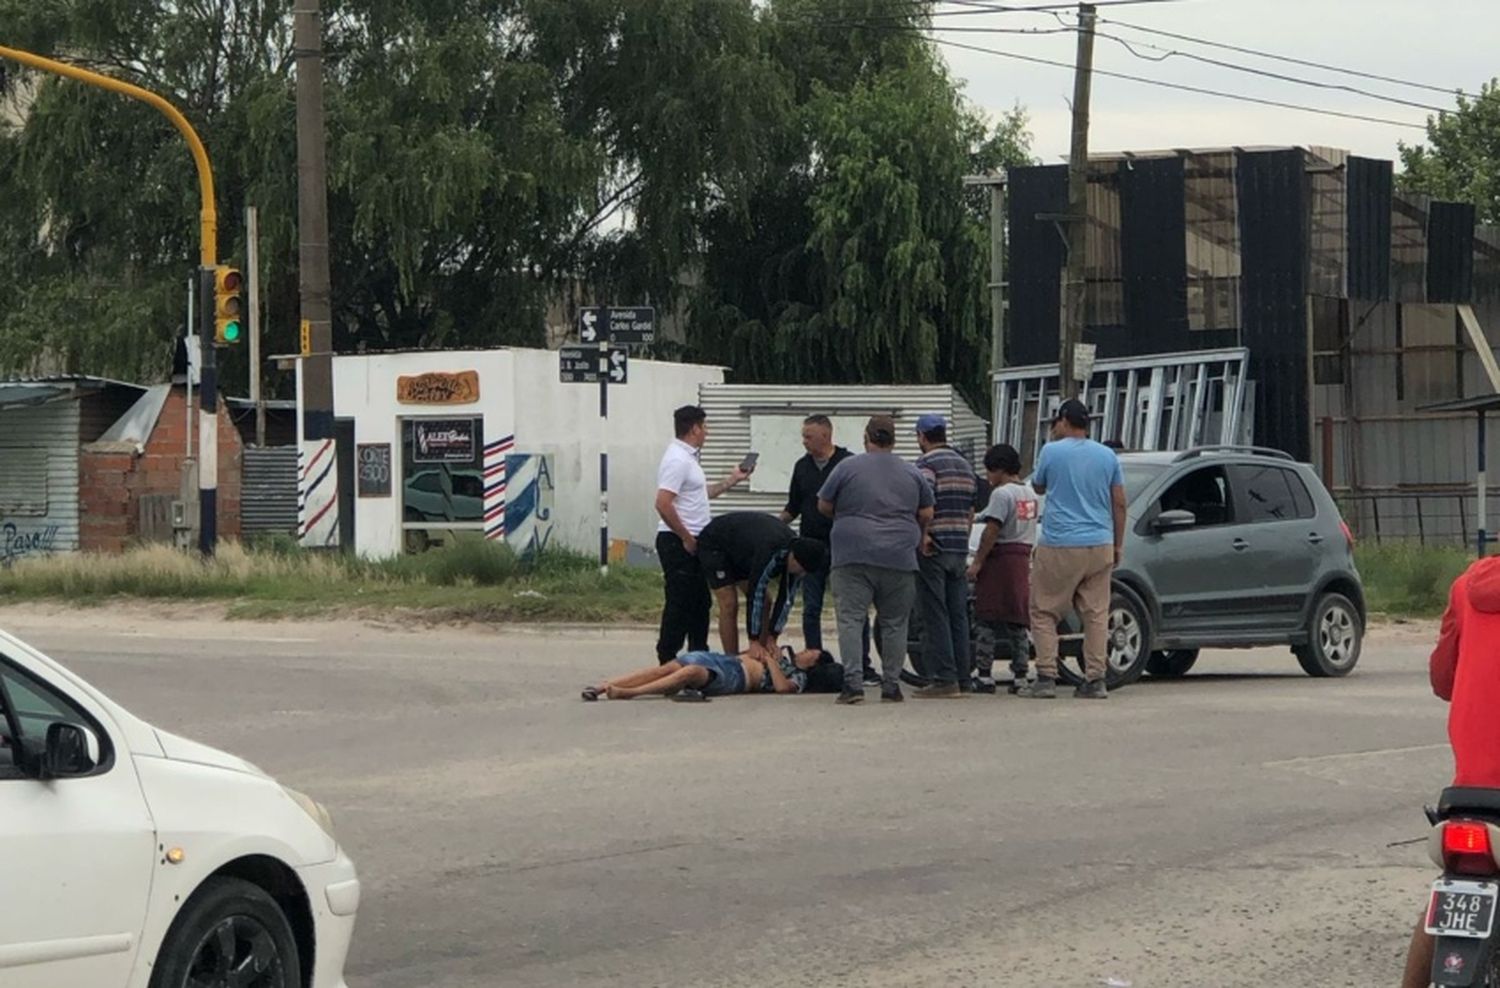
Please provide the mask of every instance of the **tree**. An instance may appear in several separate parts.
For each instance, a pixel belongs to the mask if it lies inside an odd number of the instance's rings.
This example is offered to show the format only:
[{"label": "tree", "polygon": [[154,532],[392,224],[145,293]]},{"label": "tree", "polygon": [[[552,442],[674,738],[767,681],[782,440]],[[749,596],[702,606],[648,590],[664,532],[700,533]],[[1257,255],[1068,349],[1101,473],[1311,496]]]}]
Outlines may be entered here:
[{"label": "tree", "polygon": [[[635,219],[634,282],[669,287],[696,246],[696,222],[703,209],[738,196],[766,114],[777,112],[749,6],[727,0],[330,0],[325,3],[329,189],[336,347],[413,347],[542,343],[546,305],[611,250],[607,227],[626,208]],[[9,79],[40,79],[23,126],[0,129],[0,218],[0,367],[28,366],[42,358],[70,369],[148,379],[162,374],[183,320],[183,287],[194,259],[197,203],[191,163],[175,132],[149,110],[81,85],[16,73]],[[0,36],[141,83],[182,106],[206,139],[218,175],[222,254],[243,258],[242,206],[253,201],[261,211],[263,279],[269,304],[269,350],[290,350],[297,334],[296,151],[290,0],[250,0],[208,5],[162,0],[88,0],[62,5],[0,0]],[[227,381],[245,372],[238,352],[228,355]]]},{"label": "tree", "polygon": [[[1017,111],[992,129],[965,101],[921,31],[928,7],[905,0],[456,0],[324,0],[334,338],[337,349],[540,344],[548,311],[559,302],[626,299],[693,314],[683,355],[730,363],[739,380],[954,381],[983,402],[987,312],[987,197],[962,189],[961,175],[1025,157],[1025,117]],[[176,133],[150,110],[78,84],[15,71],[0,81],[0,94],[25,94],[29,109],[20,125],[0,124],[0,371],[48,362],[71,370],[146,380],[162,376],[185,317],[184,287],[196,258],[197,200],[192,164]],[[0,38],[90,65],[167,95],[199,126],[216,164],[223,256],[244,257],[243,205],[259,206],[269,352],[295,348],[297,319],[296,153],[291,0],[188,3],[183,0],[0,0]],[[244,380],[244,354],[232,350],[222,366],[225,381]]]},{"label": "tree", "polygon": [[731,366],[736,379],[831,383],[954,383],[980,408],[988,407],[988,196],[964,191],[964,174],[1028,161],[1025,114],[1017,109],[992,129],[963,99],[929,41],[897,24],[918,25],[922,16],[908,3],[874,0],[837,18],[815,17],[807,0],[785,0],[770,7],[768,32],[799,105],[778,136],[765,143],[775,151],[774,167],[752,193],[745,215],[713,214],[704,223],[705,253],[689,354]]},{"label": "tree", "polygon": [[1400,145],[1403,170],[1400,181],[1403,188],[1450,200],[1476,203],[1480,222],[1500,223],[1500,81],[1491,80],[1475,97],[1457,96],[1457,111],[1429,119],[1427,126],[1427,145]]}]

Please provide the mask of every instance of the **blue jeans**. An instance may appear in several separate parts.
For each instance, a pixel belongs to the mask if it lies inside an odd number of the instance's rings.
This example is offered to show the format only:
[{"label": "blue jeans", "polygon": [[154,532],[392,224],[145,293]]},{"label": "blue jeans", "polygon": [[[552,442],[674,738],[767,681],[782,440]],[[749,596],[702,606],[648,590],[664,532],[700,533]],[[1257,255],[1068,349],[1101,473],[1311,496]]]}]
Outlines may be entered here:
[{"label": "blue jeans", "polygon": [[701,689],[705,695],[712,696],[742,694],[747,692],[747,683],[743,663],[738,657],[709,651],[686,652],[676,660],[685,666],[697,666],[706,669],[710,675],[710,681]]},{"label": "blue jeans", "polygon": [[[803,613],[803,629],[805,648],[822,650],[823,646],[821,621],[829,577],[829,569],[820,572],[804,574],[801,586],[804,604]],[[869,621],[865,620],[862,638],[862,667],[868,669],[870,664],[871,631]]]},{"label": "blue jeans", "polygon": [[922,612],[926,672],[935,684],[957,684],[970,679],[970,646],[969,641],[967,560],[963,553],[940,552],[920,559],[918,583]]}]

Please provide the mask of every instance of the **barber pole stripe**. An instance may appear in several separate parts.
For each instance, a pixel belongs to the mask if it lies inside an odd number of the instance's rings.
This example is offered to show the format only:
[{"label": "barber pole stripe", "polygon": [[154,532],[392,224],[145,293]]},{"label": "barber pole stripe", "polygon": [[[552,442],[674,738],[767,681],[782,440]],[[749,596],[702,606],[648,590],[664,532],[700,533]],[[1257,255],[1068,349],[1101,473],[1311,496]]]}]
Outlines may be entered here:
[{"label": "barber pole stripe", "polygon": [[333,439],[303,441],[299,453],[299,527],[301,544],[306,547],[321,548],[337,547],[339,540],[337,503],[338,497],[335,445]]},{"label": "barber pole stripe", "polygon": [[515,447],[515,437],[511,435],[485,445],[482,465],[484,482],[483,503],[484,513],[483,517],[485,538],[492,540],[503,540],[506,535],[507,471],[507,456]]}]

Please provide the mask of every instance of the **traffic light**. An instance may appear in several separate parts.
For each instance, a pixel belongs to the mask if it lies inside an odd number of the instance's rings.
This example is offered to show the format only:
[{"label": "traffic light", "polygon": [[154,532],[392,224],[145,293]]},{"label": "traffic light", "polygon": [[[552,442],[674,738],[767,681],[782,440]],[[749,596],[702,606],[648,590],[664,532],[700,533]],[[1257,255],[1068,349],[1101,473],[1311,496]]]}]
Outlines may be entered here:
[{"label": "traffic light", "polygon": [[243,306],[241,296],[243,277],[240,271],[232,267],[220,265],[215,270],[215,343],[221,345],[233,345],[241,342],[244,332],[242,318]]}]

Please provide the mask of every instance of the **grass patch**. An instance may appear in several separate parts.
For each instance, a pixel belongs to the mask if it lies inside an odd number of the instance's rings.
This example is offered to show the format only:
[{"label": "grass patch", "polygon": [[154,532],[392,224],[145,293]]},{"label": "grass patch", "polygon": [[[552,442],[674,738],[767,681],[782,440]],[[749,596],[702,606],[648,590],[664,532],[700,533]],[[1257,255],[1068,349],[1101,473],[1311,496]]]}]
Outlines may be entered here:
[{"label": "grass patch", "polygon": [[210,561],[164,546],[143,547],[118,555],[73,554],[25,560],[0,573],[0,601],[61,600],[84,605],[129,599],[224,601],[231,617],[267,618],[404,613],[421,620],[628,622],[656,620],[661,606],[661,577],[658,571],[613,566],[608,576],[599,576],[596,561],[572,552],[553,550],[525,560],[505,546],[475,538],[422,554],[375,560],[303,550],[285,539],[245,546],[226,543]]},{"label": "grass patch", "polygon": [[1475,560],[1472,553],[1460,548],[1440,548],[1397,545],[1359,546],[1356,551],[1357,564],[1363,581],[1370,611],[1400,617],[1438,617],[1446,605],[1450,584]]}]

